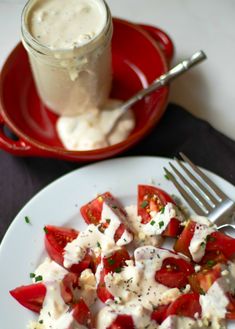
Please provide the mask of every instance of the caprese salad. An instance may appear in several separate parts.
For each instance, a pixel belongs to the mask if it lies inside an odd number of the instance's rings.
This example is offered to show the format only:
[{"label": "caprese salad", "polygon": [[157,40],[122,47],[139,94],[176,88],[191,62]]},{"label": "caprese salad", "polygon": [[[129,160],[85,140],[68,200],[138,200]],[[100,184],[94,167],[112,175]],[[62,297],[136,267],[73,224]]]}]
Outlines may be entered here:
[{"label": "caprese salad", "polygon": [[[10,293],[21,305],[38,314],[37,320],[28,323],[28,329],[190,329],[226,329],[226,319],[235,320],[235,264],[233,260],[235,253],[235,239],[218,231],[215,226],[204,217],[194,216],[187,218],[170,195],[155,186],[139,185],[137,203],[124,208],[116,198],[109,192],[100,195],[79,209],[87,225],[86,229],[80,232],[73,228],[49,226],[45,226],[45,246],[48,256],[30,275],[33,283],[13,289]],[[163,240],[169,238],[174,239],[174,246],[172,250],[162,248]]]}]

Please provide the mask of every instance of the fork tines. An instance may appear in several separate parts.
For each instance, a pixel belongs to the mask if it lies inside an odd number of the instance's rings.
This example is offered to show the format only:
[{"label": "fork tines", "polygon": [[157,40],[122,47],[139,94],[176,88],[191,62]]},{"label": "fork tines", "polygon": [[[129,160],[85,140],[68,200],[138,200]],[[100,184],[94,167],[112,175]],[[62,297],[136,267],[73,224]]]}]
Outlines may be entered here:
[{"label": "fork tines", "polygon": [[176,188],[191,207],[198,215],[207,215],[211,213],[216,206],[221,203],[228,198],[197,166],[183,153],[179,153],[180,157],[184,160],[186,164],[175,157],[175,160],[179,169],[169,161],[169,164],[174,174],[164,167],[165,173],[175,186]]}]

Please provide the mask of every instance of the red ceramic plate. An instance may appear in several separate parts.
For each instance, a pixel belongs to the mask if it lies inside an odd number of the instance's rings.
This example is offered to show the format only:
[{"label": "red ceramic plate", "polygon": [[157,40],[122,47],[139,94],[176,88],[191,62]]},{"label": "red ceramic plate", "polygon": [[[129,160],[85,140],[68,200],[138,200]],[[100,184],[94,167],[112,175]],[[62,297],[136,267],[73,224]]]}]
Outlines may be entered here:
[{"label": "red ceramic plate", "polygon": [[[108,147],[91,151],[69,151],[64,148],[57,137],[55,126],[57,116],[51,112],[43,105],[38,96],[35,88],[26,52],[20,42],[12,52],[6,61],[0,76],[0,147],[14,155],[52,157],[76,161],[92,161],[107,158],[120,153],[134,145],[148,133],[160,119],[166,107],[169,89],[165,87],[149,96],[135,105],[134,109],[136,117],[136,127],[129,137],[124,142]],[[168,69],[168,65],[173,55],[173,46],[169,37],[162,31],[152,26],[138,25],[118,19],[114,19],[114,33],[112,41],[113,67],[114,74],[112,96],[123,100],[128,98],[142,88],[146,86]],[[17,141],[10,139],[5,133],[4,125],[9,127],[18,137]]]}]

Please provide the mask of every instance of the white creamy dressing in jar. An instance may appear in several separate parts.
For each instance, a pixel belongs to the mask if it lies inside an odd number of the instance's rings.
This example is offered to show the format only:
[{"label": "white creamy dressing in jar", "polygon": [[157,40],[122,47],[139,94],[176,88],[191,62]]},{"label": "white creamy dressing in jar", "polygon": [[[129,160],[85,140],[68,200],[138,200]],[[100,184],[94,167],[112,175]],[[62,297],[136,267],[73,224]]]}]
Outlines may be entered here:
[{"label": "white creamy dressing in jar", "polygon": [[107,6],[103,0],[30,0],[23,11],[22,20],[22,41],[28,53],[37,89],[41,99],[48,108],[59,115],[74,116],[83,113],[92,108],[99,108],[104,105],[110,93],[112,81],[111,47],[112,27],[112,21],[110,12]]},{"label": "white creamy dressing in jar", "polygon": [[29,32],[42,44],[54,50],[63,49],[72,49],[88,43],[100,34],[104,28],[107,18],[106,8],[102,0],[48,0],[46,1],[38,1],[33,10],[30,19]]},{"label": "white creamy dressing in jar", "polygon": [[119,108],[111,110],[121,102],[114,100],[108,100],[112,80],[111,49],[112,23],[106,6],[103,0],[32,0],[32,5],[25,17],[27,30],[36,41],[51,52],[50,59],[47,55],[42,56],[40,51],[35,53],[29,46],[29,41],[23,38],[23,42],[29,54],[30,61],[39,95],[48,108],[60,115],[56,127],[58,135],[64,147],[69,150],[94,150],[116,144],[126,139],[135,126],[134,114],[129,110],[119,120],[111,132],[110,127],[119,115]]}]

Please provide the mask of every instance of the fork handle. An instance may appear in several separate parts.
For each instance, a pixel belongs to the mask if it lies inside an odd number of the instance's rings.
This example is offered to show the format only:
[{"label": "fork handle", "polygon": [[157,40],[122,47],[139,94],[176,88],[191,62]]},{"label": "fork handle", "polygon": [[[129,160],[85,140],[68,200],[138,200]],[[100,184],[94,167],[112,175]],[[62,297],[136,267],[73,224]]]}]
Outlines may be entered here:
[{"label": "fork handle", "polygon": [[162,75],[146,88],[140,91],[128,100],[127,101],[123,103],[122,107],[123,111],[127,109],[147,95],[151,93],[168,84],[168,83],[184,73],[194,66],[198,64],[207,58],[206,54],[202,51],[197,51],[199,52],[194,53],[191,57],[181,62],[166,73]]}]

